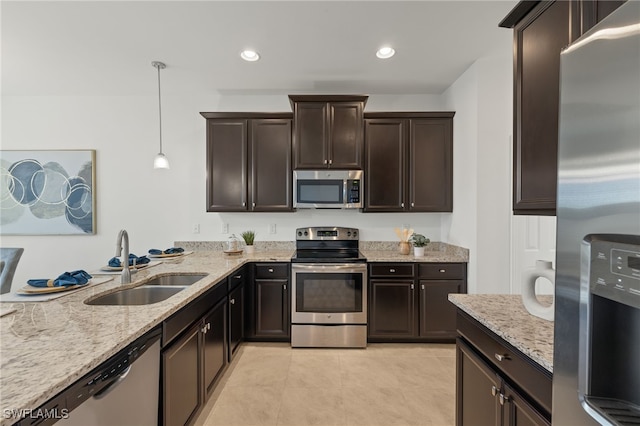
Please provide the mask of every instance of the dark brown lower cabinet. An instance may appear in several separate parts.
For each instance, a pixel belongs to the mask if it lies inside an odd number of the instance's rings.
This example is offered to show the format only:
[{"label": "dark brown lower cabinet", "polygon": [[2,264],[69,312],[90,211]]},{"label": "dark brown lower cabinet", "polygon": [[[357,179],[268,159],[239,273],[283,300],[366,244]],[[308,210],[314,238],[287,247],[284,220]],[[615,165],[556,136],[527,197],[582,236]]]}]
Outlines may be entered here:
[{"label": "dark brown lower cabinet", "polygon": [[[464,315],[457,315],[460,336],[457,340],[456,405],[456,426],[496,425],[521,426],[546,426],[551,424],[551,404],[552,378],[550,373],[543,371],[524,355],[497,340],[495,336],[491,336],[480,326]],[[494,362],[493,358],[503,360]]]},{"label": "dark brown lower cabinet", "polygon": [[245,286],[245,339],[256,341],[290,341],[290,333],[291,323],[290,316],[291,304],[289,286],[290,263],[258,263],[251,266],[251,273]]},{"label": "dark brown lower cabinet", "polygon": [[414,337],[416,328],[415,319],[415,302],[414,291],[415,285],[413,280],[387,280],[371,279],[369,285],[370,294],[369,315],[368,334],[370,339],[381,338],[391,338]]},{"label": "dark brown lower cabinet", "polygon": [[228,351],[229,361],[230,363],[244,337],[244,283],[231,291],[228,297],[229,306],[229,340]]},{"label": "dark brown lower cabinet", "polygon": [[165,348],[162,353],[162,423],[167,426],[191,424],[213,389],[214,384],[226,365],[227,356],[226,337],[226,310],[227,302],[224,298],[199,320],[194,323],[184,334]]},{"label": "dark brown lower cabinet", "polygon": [[449,293],[466,293],[466,263],[371,263],[369,269],[369,308],[368,337],[370,341],[454,341],[456,336],[456,307],[448,301]]}]

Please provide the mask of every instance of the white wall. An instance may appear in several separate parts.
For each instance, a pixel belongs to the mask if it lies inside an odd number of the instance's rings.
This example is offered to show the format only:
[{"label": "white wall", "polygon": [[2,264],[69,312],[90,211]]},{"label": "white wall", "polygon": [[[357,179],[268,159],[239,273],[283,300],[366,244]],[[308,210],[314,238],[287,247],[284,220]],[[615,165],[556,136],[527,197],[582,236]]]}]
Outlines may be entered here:
[{"label": "white wall", "polygon": [[510,138],[512,123],[512,57],[508,54],[497,54],[477,60],[444,94],[446,107],[456,111],[454,122],[454,212],[449,216],[444,216],[442,224],[442,240],[470,248],[468,289],[470,293],[508,293],[510,289],[509,261],[510,257],[511,173]]},{"label": "white wall", "polygon": [[[355,211],[301,211],[293,213],[205,213],[205,121],[199,111],[290,111],[288,96],[212,96],[163,96],[163,134],[164,150],[171,163],[171,170],[153,170],[152,161],[158,150],[157,97],[2,97],[2,130],[1,149],[96,149],[97,234],[92,236],[1,236],[0,245],[7,247],[25,247],[25,252],[15,273],[14,288],[19,288],[30,278],[48,278],[73,269],[97,269],[115,254],[115,241],[119,229],[128,229],[132,252],[141,255],[151,248],[167,248],[176,240],[225,240],[229,236],[220,232],[223,223],[228,223],[232,234],[251,228],[258,232],[257,238],[264,240],[291,240],[297,227],[336,224],[361,228],[362,240],[396,240],[393,228],[407,224],[435,240],[439,239],[442,214],[366,214]],[[443,108],[439,96],[370,96],[366,111],[439,110]],[[268,224],[276,224],[276,235],[268,235]],[[192,234],[193,224],[200,224],[200,234]]]}]

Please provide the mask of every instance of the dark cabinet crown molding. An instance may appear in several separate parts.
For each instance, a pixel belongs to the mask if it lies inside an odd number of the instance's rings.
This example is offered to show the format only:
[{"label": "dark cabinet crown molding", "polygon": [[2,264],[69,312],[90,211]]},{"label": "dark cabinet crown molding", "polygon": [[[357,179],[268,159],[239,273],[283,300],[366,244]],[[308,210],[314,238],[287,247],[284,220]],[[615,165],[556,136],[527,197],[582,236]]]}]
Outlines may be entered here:
[{"label": "dark cabinet crown molding", "polygon": [[540,1],[520,1],[509,13],[499,24],[498,26],[504,28],[512,28],[526,16]]},{"label": "dark cabinet crown molding", "polygon": [[425,112],[414,112],[401,111],[397,112],[364,112],[364,119],[393,118],[414,118],[412,119],[421,118],[453,118],[455,114],[455,111],[447,111]]},{"label": "dark cabinet crown molding", "polygon": [[267,119],[271,118],[288,119],[293,119],[293,112],[199,112],[203,117],[207,119]]},{"label": "dark cabinet crown molding", "polygon": [[299,102],[362,102],[364,107],[368,99],[369,95],[289,95],[289,99],[293,110],[294,107],[294,103]]}]

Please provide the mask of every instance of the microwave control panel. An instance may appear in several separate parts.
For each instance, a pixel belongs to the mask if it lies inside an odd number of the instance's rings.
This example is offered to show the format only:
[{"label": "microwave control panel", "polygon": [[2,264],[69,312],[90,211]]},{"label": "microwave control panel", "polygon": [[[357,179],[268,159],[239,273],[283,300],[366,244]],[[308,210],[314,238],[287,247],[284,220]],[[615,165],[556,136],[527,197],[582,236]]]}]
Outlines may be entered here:
[{"label": "microwave control panel", "polygon": [[348,179],[347,182],[347,187],[346,187],[348,202],[351,203],[360,203],[360,179]]}]

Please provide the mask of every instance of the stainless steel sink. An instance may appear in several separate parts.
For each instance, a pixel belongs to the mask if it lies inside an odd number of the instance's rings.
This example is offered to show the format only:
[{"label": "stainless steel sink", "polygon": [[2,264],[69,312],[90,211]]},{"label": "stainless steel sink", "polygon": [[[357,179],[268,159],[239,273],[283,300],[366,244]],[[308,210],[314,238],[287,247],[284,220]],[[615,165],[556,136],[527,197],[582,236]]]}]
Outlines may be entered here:
[{"label": "stainless steel sink", "polygon": [[87,305],[147,305],[160,302],[172,296],[185,289],[187,286],[149,286],[143,285],[141,286],[117,291],[113,293],[107,294],[85,302]]},{"label": "stainless steel sink", "polygon": [[159,276],[155,277],[149,281],[143,283],[142,286],[188,286],[194,283],[207,276],[207,274],[184,274],[182,275],[167,275]]}]

